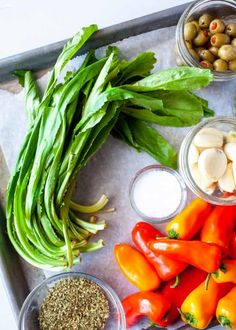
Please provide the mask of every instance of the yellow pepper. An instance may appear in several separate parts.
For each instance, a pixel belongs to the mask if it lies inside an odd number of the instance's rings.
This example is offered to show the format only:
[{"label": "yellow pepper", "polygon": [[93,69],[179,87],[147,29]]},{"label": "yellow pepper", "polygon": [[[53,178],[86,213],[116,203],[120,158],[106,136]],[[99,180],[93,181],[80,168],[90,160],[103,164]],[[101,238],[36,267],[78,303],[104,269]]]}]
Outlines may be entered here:
[{"label": "yellow pepper", "polygon": [[166,231],[169,237],[172,238],[186,240],[192,239],[198,232],[209,215],[212,209],[212,206],[199,198],[194,199],[186,208],[175,217],[167,224]]},{"label": "yellow pepper", "polygon": [[222,265],[221,268],[214,273],[212,275],[213,279],[218,283],[225,283],[227,282],[236,283],[236,260],[232,260],[230,259],[228,260],[224,260]]},{"label": "yellow pepper", "polygon": [[203,282],[187,296],[181,307],[180,313],[183,321],[189,324],[193,327],[199,329],[205,329],[209,324],[215,315],[217,304],[220,298],[224,296],[233,286],[229,283],[222,284],[218,284],[210,277],[207,290],[205,287],[205,281]]},{"label": "yellow pepper", "polygon": [[217,319],[219,322],[223,327],[235,329],[236,327],[236,286],[234,286],[228,293],[228,294],[221,299],[219,301],[217,306],[216,315]]}]

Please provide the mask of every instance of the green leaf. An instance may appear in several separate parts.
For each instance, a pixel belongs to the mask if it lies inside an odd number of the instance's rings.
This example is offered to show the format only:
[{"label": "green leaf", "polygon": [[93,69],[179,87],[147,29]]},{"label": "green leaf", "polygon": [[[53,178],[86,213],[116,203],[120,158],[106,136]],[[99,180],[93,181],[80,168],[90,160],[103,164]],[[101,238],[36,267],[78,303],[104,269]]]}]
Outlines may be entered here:
[{"label": "green leaf", "polygon": [[116,130],[122,133],[120,135],[124,135],[127,140],[128,140],[129,144],[139,151],[141,150],[148,153],[155,159],[162,164],[173,168],[177,168],[177,155],[176,151],[169,143],[166,139],[157,132],[157,130],[149,126],[145,122],[133,118],[129,118],[125,117],[124,119],[129,127],[129,132],[132,136],[132,140],[126,136],[127,127],[125,127],[126,131],[123,130],[124,125],[122,121],[118,120],[116,127]]},{"label": "green leaf", "polygon": [[133,78],[140,78],[138,79],[145,77],[150,74],[151,70],[153,69],[154,65],[156,62],[155,54],[152,52],[144,52],[140,54],[135,58],[130,61],[125,61],[124,59],[121,63],[121,72],[120,76],[116,82],[117,84],[121,84],[127,83]]},{"label": "green leaf", "polygon": [[180,119],[173,116],[160,116],[153,112],[149,110],[143,109],[137,109],[125,107],[121,109],[123,113],[131,117],[142,120],[146,122],[147,122],[163,126],[168,126],[179,127],[188,126],[188,123],[187,125]]},{"label": "green leaf", "polygon": [[50,77],[45,93],[45,97],[47,96],[50,91],[50,89],[54,88],[55,85],[63,69],[70,59],[75,56],[78,51],[91,36],[92,34],[98,30],[98,26],[93,24],[87,27],[84,27],[67,42],[58,58]]},{"label": "green leaf", "polygon": [[184,67],[180,67],[176,68],[172,68],[159,71],[139,81],[132,85],[125,86],[125,88],[132,90],[141,92],[145,92],[159,90],[194,90],[202,88],[208,86],[213,80],[213,75],[210,70],[202,69],[198,68]]},{"label": "green leaf", "polygon": [[25,108],[28,118],[30,125],[32,124],[34,120],[38,113],[38,109],[40,104],[41,99],[37,85],[34,79],[33,78],[31,71],[27,71],[19,70],[14,73],[18,78],[19,82],[24,89],[25,101]]},{"label": "green leaf", "polygon": [[83,132],[91,128],[101,120],[104,114],[103,107],[107,102],[118,101],[128,101],[134,104],[155,110],[162,108],[162,100],[155,99],[145,95],[130,91],[117,87],[112,87],[114,88],[109,88],[105,91],[100,94],[97,94],[95,99],[86,108],[86,112],[78,125],[77,129],[82,129]]},{"label": "green leaf", "polygon": [[124,108],[123,110],[127,115],[152,123],[165,126],[171,126],[178,127],[191,126],[199,123],[204,115],[204,107],[197,97],[187,91],[157,91],[155,92],[147,93],[147,95],[151,95],[153,98],[156,97],[162,101],[163,107],[156,110],[152,112],[145,110],[141,109],[137,109],[129,107]]}]

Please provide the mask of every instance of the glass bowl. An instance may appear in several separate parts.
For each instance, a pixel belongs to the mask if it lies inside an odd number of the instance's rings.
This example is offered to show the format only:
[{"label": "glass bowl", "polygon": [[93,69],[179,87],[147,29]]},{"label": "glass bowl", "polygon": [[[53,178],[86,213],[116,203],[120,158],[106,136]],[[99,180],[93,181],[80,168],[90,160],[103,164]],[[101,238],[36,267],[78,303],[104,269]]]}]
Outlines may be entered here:
[{"label": "glass bowl", "polygon": [[205,192],[198,186],[191,175],[190,168],[188,160],[189,150],[191,144],[195,136],[202,128],[209,127],[215,128],[227,132],[232,131],[236,131],[236,118],[230,117],[216,117],[218,118],[211,119],[203,122],[198,125],[191,130],[189,132],[185,137],[181,145],[179,153],[179,165],[180,173],[185,181],[185,182],[190,189],[194,193],[201,198],[212,204],[219,205],[236,205],[236,195],[234,196],[223,197],[222,193],[218,190],[212,195]]},{"label": "glass bowl", "polygon": [[68,278],[81,278],[81,277],[96,283],[97,285],[101,287],[106,296],[109,303],[110,315],[106,324],[104,330],[125,330],[126,328],[124,311],[121,303],[117,295],[113,289],[108,285],[104,282],[96,277],[85,273],[75,272],[64,272],[66,273],[61,273],[46,279],[43,282],[33,289],[26,299],[21,309],[19,319],[19,323],[18,330],[39,330],[39,324],[38,320],[39,308],[42,303],[47,295],[48,295],[49,289],[53,287],[58,281]]},{"label": "glass bowl", "polygon": [[[187,65],[193,67],[197,67],[202,68],[199,62],[194,58],[190,54],[184,40],[184,24],[191,20],[198,19],[202,13],[208,13],[217,18],[222,18],[226,22],[236,22],[236,0],[226,0],[222,1],[218,0],[200,0],[194,2],[183,12],[177,25],[176,32],[176,49],[177,63],[181,65]],[[236,72],[229,71],[225,72],[219,72],[212,70],[212,72],[216,81],[224,81],[231,80],[236,78]]]},{"label": "glass bowl", "polygon": [[[177,171],[174,170],[165,166],[159,165],[151,165],[146,167],[145,167],[137,172],[134,178],[131,182],[129,190],[129,194],[131,205],[135,212],[145,220],[149,222],[154,224],[158,224],[166,222],[175,216],[185,207],[187,199],[187,188],[184,181]],[[151,171],[155,171],[161,172],[159,171],[164,171],[170,174],[175,178],[177,183],[178,183],[181,196],[180,197],[178,206],[171,213],[166,216],[160,217],[151,216],[146,214],[141,211],[137,205],[135,200],[134,193],[136,186],[136,185],[143,176]],[[168,200],[166,200],[166,201],[168,205]]]}]

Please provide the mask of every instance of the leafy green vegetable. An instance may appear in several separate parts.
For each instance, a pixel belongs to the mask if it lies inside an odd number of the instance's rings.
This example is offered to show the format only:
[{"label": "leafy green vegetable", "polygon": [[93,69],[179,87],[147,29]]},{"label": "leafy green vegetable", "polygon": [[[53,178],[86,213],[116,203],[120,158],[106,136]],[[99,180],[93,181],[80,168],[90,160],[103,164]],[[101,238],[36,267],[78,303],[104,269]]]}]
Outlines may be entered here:
[{"label": "leafy green vegetable", "polygon": [[161,70],[137,82],[130,86],[126,86],[127,88],[135,91],[144,92],[160,90],[194,90],[202,88],[208,86],[211,81],[213,80],[213,76],[210,70],[203,70],[199,68],[183,67],[179,67],[178,70],[176,68],[172,68],[164,70]]},{"label": "leafy green vegetable", "polygon": [[155,55],[150,52],[142,53],[130,61],[118,60],[118,48],[109,46],[105,57],[101,59],[96,58],[94,51],[89,52],[77,72],[65,72],[65,66],[97,29],[96,24],[82,29],[66,44],[53,69],[46,89],[41,99],[31,72],[19,71],[15,72],[25,89],[25,106],[30,124],[19,154],[13,174],[9,183],[7,194],[7,228],[9,237],[17,252],[26,260],[34,266],[47,269],[65,269],[80,262],[80,252],[91,252],[104,246],[101,240],[92,243],[88,240],[107,225],[103,222],[95,223],[81,219],[75,212],[78,206],[71,202],[72,193],[77,175],[106,140],[111,132],[137,150],[146,152],[163,164],[176,168],[176,150],[153,128],[146,123],[173,126],[183,126],[192,125],[200,121],[203,116],[213,115],[206,101],[190,92],[189,89],[204,87],[212,80],[210,72],[206,70],[187,68],[169,69],[150,75],[155,62]]},{"label": "leafy green vegetable", "polygon": [[115,135],[117,134],[119,136],[126,142],[133,147],[139,151],[144,151],[148,153],[155,159],[159,162],[170,167],[175,168],[177,167],[177,154],[175,150],[164,137],[163,137],[153,128],[147,125],[145,122],[131,118],[120,116],[115,129]]},{"label": "leafy green vegetable", "polygon": [[132,82],[132,79],[137,78],[135,79],[140,79],[145,77],[148,76],[153,68],[156,61],[155,54],[151,52],[144,52],[140,54],[135,58],[130,61],[127,61],[123,60],[120,65],[120,75],[118,75],[118,78],[116,82],[117,85],[121,83],[123,84],[126,83]]},{"label": "leafy green vegetable", "polygon": [[15,71],[15,75],[17,76],[22,87],[24,87],[25,95],[25,107],[28,118],[30,122],[30,124],[32,124],[37,115],[37,110],[39,106],[41,99],[40,97],[38,88],[34,80],[31,72],[30,71],[26,71],[18,70],[19,71]]}]

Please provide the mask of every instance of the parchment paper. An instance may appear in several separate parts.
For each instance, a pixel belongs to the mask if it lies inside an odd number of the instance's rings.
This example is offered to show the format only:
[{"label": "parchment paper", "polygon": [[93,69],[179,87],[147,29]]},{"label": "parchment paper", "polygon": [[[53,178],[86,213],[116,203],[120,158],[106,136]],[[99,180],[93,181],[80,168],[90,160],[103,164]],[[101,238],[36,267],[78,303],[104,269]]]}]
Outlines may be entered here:
[{"label": "parchment paper", "polygon": [[[102,148],[90,161],[84,170],[80,173],[76,190],[74,195],[76,199],[82,203],[91,203],[95,201],[104,193],[110,197],[110,206],[116,207],[117,211],[112,214],[101,215],[101,219],[106,219],[109,227],[95,238],[104,238],[105,246],[102,250],[92,253],[83,256],[81,265],[75,267],[76,270],[83,271],[98,276],[112,286],[121,298],[138,290],[128,282],[119,271],[113,257],[113,250],[114,244],[124,242],[131,243],[130,234],[135,223],[142,219],[132,210],[129,199],[129,184],[137,171],[143,167],[156,162],[146,153],[138,153],[119,140],[110,137]],[[4,152],[10,171],[13,167],[27,126],[24,110],[23,92],[16,95],[0,90],[0,143]],[[122,57],[128,59],[135,56],[140,52],[150,50],[155,52],[158,62],[154,70],[176,66],[174,49],[175,43],[175,27],[153,31],[115,43],[119,48]],[[209,87],[197,93],[209,100],[209,106],[215,110],[217,115],[232,115],[233,99],[236,87],[235,81],[230,82],[214,83]],[[178,150],[182,140],[189,128],[179,128],[157,127],[159,132],[165,136]],[[41,280],[41,273],[24,264],[27,269],[28,277],[31,288]],[[70,62],[70,68],[76,67],[82,59],[76,58]],[[40,85],[45,85],[46,77],[40,80]],[[97,50],[98,54],[104,54],[104,48]],[[137,330],[143,328],[140,324],[132,329]],[[53,274],[47,272],[46,276]],[[190,193],[189,199],[193,197]],[[161,229],[165,228],[162,224]]]}]

